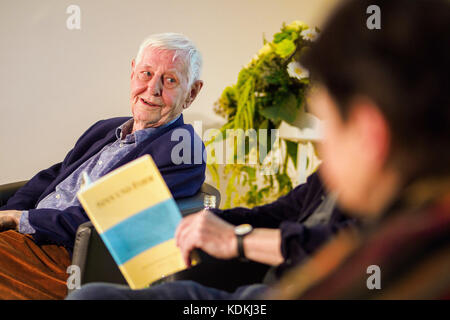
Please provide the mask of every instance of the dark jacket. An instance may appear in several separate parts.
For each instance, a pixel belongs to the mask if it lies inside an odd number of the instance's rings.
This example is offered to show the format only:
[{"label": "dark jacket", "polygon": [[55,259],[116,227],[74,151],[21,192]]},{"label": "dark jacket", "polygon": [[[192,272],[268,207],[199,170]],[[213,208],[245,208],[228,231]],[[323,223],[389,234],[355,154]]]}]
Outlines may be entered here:
[{"label": "dark jacket", "polygon": [[[52,243],[62,245],[72,251],[76,231],[79,225],[89,220],[81,206],[72,206],[62,211],[54,209],[35,209],[38,202],[55,190],[56,186],[71,174],[74,170],[104,147],[116,139],[115,132],[117,127],[131,118],[128,117],[119,117],[97,122],[82,135],[62,162],[54,165],[49,168],[38,173],[23,187],[16,192],[0,210],[29,210],[29,222],[36,231],[33,235],[34,240],[39,244]],[[175,198],[187,197],[196,193],[204,182],[206,165],[204,161],[199,164],[194,164],[194,145],[201,145],[203,154],[204,144],[194,140],[199,139],[191,125],[185,124],[181,115],[176,121],[148,138],[129,153],[114,166],[111,171],[145,154],[151,155],[167,185]],[[175,165],[171,159],[172,148],[181,141],[172,141],[171,134],[176,129],[185,129],[190,133],[191,163]]]},{"label": "dark jacket", "polygon": [[294,269],[282,279],[282,283],[272,298],[283,299],[433,299],[450,299],[450,198],[450,179],[444,180],[441,189],[437,179],[428,181],[418,181],[408,185],[400,194],[398,198],[377,220],[365,224],[355,232],[351,230],[344,230],[337,235],[314,256],[304,264]]},{"label": "dark jacket", "polygon": [[240,207],[227,210],[213,210],[213,212],[225,220],[235,225],[246,223],[250,224],[255,228],[280,228],[282,240],[281,251],[285,261],[277,268],[276,275],[278,277],[288,269],[300,263],[304,258],[309,256],[315,251],[334,234],[340,229],[356,223],[354,219],[347,218],[343,213],[336,208],[331,212],[331,216],[323,223],[319,223],[309,227],[304,224],[324,200],[327,194],[322,182],[317,172],[309,177],[306,183],[298,186],[284,196],[272,203],[250,209]]}]

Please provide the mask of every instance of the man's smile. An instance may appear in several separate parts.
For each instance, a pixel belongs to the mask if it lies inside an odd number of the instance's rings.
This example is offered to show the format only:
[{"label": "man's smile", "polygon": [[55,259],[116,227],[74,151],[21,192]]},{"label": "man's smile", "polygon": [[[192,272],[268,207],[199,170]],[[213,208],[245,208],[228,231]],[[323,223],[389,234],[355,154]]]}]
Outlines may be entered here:
[{"label": "man's smile", "polygon": [[161,105],[153,103],[140,97],[141,102],[151,107],[161,107]]}]

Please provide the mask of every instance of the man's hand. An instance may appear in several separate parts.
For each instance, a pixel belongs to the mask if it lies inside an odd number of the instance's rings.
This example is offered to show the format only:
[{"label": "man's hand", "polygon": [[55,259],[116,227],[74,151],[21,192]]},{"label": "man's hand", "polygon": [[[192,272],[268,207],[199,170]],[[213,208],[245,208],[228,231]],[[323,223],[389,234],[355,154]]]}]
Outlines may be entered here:
[{"label": "man's hand", "polygon": [[204,210],[190,215],[182,219],[177,229],[175,235],[176,242],[181,251],[184,260],[187,266],[191,266],[190,255],[191,251],[196,248],[201,249],[210,255],[220,259],[229,259],[237,257],[237,240],[234,231],[234,226],[223,220],[207,210]]},{"label": "man's hand", "polygon": [[13,229],[14,230],[18,230],[20,219],[22,213],[21,211],[13,210],[8,210],[4,211],[0,211],[0,232]]}]

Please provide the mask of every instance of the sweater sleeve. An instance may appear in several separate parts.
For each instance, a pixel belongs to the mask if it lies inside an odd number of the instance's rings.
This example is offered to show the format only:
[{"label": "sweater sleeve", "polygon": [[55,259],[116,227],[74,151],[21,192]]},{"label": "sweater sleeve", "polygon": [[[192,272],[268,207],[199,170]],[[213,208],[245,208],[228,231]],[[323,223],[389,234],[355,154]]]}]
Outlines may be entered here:
[{"label": "sweater sleeve", "polygon": [[32,235],[35,242],[39,244],[52,243],[65,246],[70,252],[73,248],[76,232],[79,225],[89,220],[82,207],[78,206],[73,206],[64,210],[50,209],[33,209],[29,210],[29,221],[31,226],[35,229],[35,233]]},{"label": "sweater sleeve", "polygon": [[308,178],[307,182],[298,186],[291,191],[274,202],[264,205],[255,207],[251,209],[239,207],[226,210],[212,209],[214,213],[225,220],[235,225],[246,223],[250,223],[253,227],[270,228],[279,228],[281,223],[285,221],[290,221],[294,223],[300,222],[310,215],[320,202],[323,194],[323,188],[316,172]]},{"label": "sweater sleeve", "polygon": [[235,208],[227,210],[212,209],[213,212],[225,220],[235,225],[244,223],[248,223],[257,228],[276,228],[280,229],[281,235],[281,245],[280,249],[284,260],[276,272],[281,273],[288,268],[299,263],[306,257],[310,255],[314,252],[334,235],[339,230],[353,223],[353,220],[349,219],[336,208],[332,211],[330,219],[325,223],[321,223],[310,226],[305,225],[303,222],[315,212],[324,199],[326,194],[317,172],[309,177],[306,183],[297,187],[288,194],[269,204],[251,209],[243,208]]},{"label": "sweater sleeve", "polygon": [[285,221],[280,226],[282,240],[281,245],[281,252],[284,259],[284,264],[280,265],[276,272],[279,276],[287,270],[301,263],[307,257],[314,253],[328,241],[339,231],[345,228],[358,227],[359,223],[356,219],[348,217],[337,208],[335,208],[332,213],[331,217],[327,223],[314,225],[308,227],[303,224]]}]

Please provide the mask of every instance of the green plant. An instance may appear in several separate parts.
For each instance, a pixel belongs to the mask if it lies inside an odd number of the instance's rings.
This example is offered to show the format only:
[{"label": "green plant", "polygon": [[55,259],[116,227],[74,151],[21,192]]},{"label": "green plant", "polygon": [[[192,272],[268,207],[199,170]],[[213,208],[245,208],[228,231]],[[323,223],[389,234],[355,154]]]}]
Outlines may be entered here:
[{"label": "green plant", "polygon": [[[288,25],[284,24],[279,32],[274,35],[273,42],[268,42],[264,37],[264,45],[251,62],[239,72],[236,84],[226,87],[221,96],[215,104],[214,111],[224,117],[227,121],[218,134],[208,144],[219,139],[228,139],[227,130],[234,130],[241,129],[245,132],[250,129],[261,130],[277,129],[283,121],[291,123],[296,119],[305,101],[305,94],[309,84],[309,74],[296,60],[307,50],[316,35],[316,30],[309,29],[307,25],[297,20]],[[264,175],[258,174],[268,165],[263,162],[270,162],[264,153],[251,147],[251,137],[245,136],[245,164],[225,164],[224,173],[228,178],[225,207],[242,204],[251,207],[274,199],[291,190],[293,186],[291,179],[288,174],[288,164],[290,158],[295,168],[297,156],[297,143],[285,140],[278,146],[274,145],[273,140],[269,134],[264,141],[259,141],[259,147],[267,148],[267,153],[273,155],[276,148],[281,150],[283,155],[278,169],[274,174]],[[217,184],[219,184],[218,165],[209,163],[208,168]],[[256,151],[257,163],[252,165],[248,163],[249,155]],[[248,190],[242,196],[236,186],[244,186]]]}]

